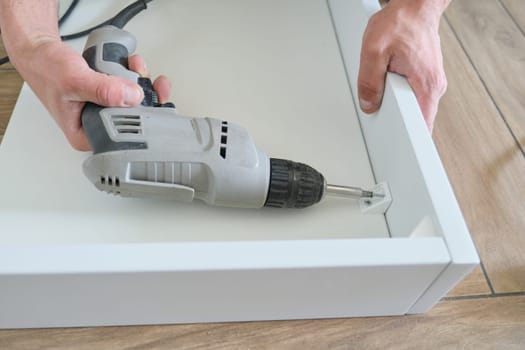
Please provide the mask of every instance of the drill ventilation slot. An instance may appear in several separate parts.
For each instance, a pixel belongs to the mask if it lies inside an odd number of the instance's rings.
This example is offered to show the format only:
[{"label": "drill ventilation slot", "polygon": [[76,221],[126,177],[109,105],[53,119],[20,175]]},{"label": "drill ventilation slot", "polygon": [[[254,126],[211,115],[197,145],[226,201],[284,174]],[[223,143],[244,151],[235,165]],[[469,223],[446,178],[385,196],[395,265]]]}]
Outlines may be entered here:
[{"label": "drill ventilation slot", "polygon": [[100,181],[101,185],[106,185],[112,187],[120,187],[120,180],[118,176],[113,177],[109,176],[100,176]]},{"label": "drill ventilation slot", "polygon": [[120,187],[120,180],[118,176],[113,176],[115,177],[109,176],[100,176],[100,184],[104,186],[105,186],[104,191],[110,194],[119,195],[121,194],[119,187]]},{"label": "drill ventilation slot", "polygon": [[119,134],[142,134],[142,125],[141,120],[139,115],[112,115],[111,117],[113,125],[118,135]]},{"label": "drill ventilation slot", "polygon": [[219,152],[220,156],[224,159],[226,158],[227,140],[228,126],[228,122],[226,121],[222,121],[221,128],[220,148]]}]

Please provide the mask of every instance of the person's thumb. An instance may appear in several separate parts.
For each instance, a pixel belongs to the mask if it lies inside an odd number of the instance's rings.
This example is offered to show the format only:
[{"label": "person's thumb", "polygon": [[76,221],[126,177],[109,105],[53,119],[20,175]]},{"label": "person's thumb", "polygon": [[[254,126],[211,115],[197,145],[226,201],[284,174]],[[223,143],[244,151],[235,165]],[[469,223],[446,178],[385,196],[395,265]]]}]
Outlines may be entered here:
[{"label": "person's thumb", "polygon": [[358,89],[359,103],[362,110],[366,113],[373,113],[380,107],[384,91],[385,80],[389,59],[384,51],[379,49],[367,35],[365,35],[363,40],[358,77]]},{"label": "person's thumb", "polygon": [[92,71],[88,75],[81,85],[77,87],[77,97],[82,101],[87,101],[104,106],[119,107],[129,107],[138,105],[144,99],[143,91],[138,84],[132,82],[120,77],[110,76]]}]

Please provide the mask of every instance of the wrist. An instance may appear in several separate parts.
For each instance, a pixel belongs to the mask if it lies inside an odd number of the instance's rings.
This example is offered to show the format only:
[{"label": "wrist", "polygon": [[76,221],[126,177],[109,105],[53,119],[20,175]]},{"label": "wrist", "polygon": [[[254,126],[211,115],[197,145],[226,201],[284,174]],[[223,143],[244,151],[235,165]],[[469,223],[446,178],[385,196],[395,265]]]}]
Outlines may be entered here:
[{"label": "wrist", "polygon": [[51,42],[60,41],[60,35],[58,29],[57,21],[58,1],[52,1],[5,0],[0,0],[0,28],[4,44],[7,52],[14,61],[28,54]]}]

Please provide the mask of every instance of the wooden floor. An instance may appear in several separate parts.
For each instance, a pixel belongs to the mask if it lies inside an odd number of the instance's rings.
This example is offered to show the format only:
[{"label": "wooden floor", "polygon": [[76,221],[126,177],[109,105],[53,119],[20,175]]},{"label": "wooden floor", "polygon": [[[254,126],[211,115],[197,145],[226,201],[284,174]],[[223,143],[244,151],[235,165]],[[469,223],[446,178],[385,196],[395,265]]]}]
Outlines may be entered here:
[{"label": "wooden floor", "polygon": [[[441,25],[442,42],[449,85],[448,92],[442,100],[434,134],[434,139],[481,257],[482,264],[431,311],[423,315],[397,317],[191,325],[0,331],[0,349],[96,349],[160,349],[183,348],[236,349],[290,348],[299,349],[525,349],[525,5],[524,0],[455,0],[448,9]],[[22,82],[11,66],[0,67],[0,143]]]}]

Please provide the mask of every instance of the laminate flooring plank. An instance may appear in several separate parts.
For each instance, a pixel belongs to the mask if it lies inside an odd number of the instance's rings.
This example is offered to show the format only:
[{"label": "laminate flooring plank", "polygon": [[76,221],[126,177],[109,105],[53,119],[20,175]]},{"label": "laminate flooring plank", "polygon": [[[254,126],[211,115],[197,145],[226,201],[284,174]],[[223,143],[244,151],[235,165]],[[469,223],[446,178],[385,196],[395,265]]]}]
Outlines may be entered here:
[{"label": "laminate flooring plank", "polygon": [[473,296],[486,295],[490,295],[491,291],[484,274],[480,267],[478,266],[466,277],[455,287],[447,294],[447,297]]},{"label": "laminate flooring plank", "polygon": [[514,20],[518,24],[523,34],[525,31],[525,0],[500,0],[501,2],[510,14]]},{"label": "laminate flooring plank", "polygon": [[22,86],[23,81],[19,75],[15,70],[0,70],[0,134],[4,134],[6,128],[13,109],[17,100],[19,92]]},{"label": "laminate flooring plank", "polygon": [[[525,78],[525,37],[498,0],[463,0],[459,1],[452,1],[445,15],[456,33],[495,102],[523,150],[525,149]],[[520,5],[524,6],[522,0]]]},{"label": "laminate flooring plank", "polygon": [[525,339],[525,296],[488,298],[465,300],[449,300],[441,302],[428,314],[399,317],[389,317],[319,320],[258,322],[161,326],[15,330],[0,331],[0,348],[14,350],[53,349],[57,350],[74,349],[78,350],[89,349],[226,349],[378,349],[398,350],[403,349],[491,349],[522,350]]},{"label": "laminate flooring plank", "polygon": [[[1,36],[0,34],[0,58],[2,58],[6,56],[7,54],[5,50]],[[14,68],[11,63],[6,63],[8,64],[0,65],[0,70],[9,70],[14,69]]]},{"label": "laminate flooring plank", "polygon": [[[446,94],[441,101],[434,134],[434,139],[465,218],[489,277],[496,293],[518,292],[525,291],[525,184],[525,159],[471,64],[466,57],[447,22],[442,21],[441,32],[445,66],[449,82],[449,86]],[[486,287],[480,280],[480,294],[486,293]]]},{"label": "laminate flooring plank", "polygon": [[0,35],[0,57],[2,57],[6,56],[6,52],[4,47],[3,42],[1,35],[1,32]]}]

